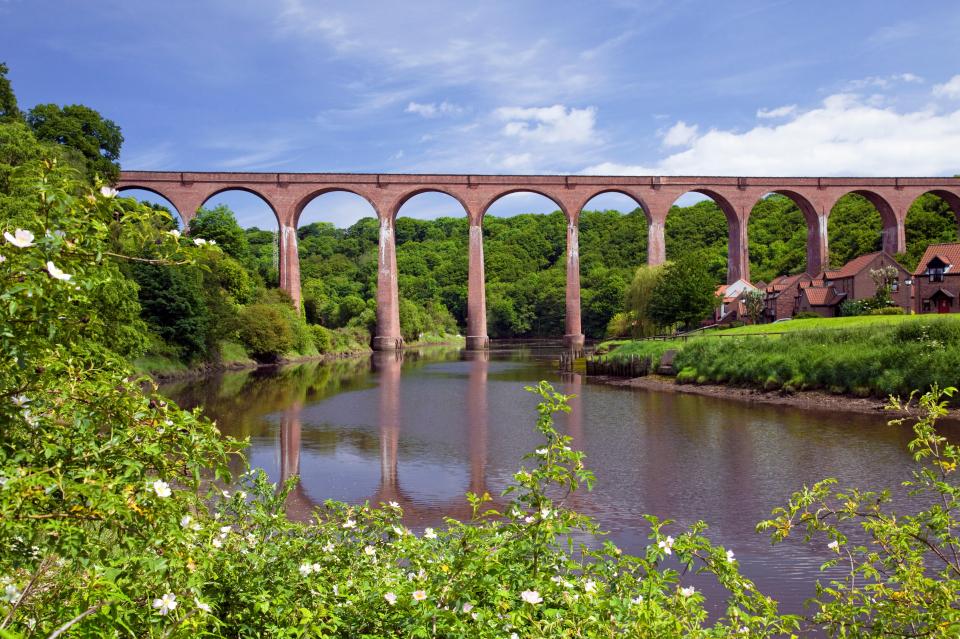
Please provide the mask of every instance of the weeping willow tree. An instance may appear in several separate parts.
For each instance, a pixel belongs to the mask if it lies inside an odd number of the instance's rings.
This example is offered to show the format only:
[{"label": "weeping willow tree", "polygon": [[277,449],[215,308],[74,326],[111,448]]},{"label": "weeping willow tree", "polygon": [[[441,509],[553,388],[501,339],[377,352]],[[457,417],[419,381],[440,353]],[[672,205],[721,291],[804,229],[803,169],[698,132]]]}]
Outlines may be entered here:
[{"label": "weeping willow tree", "polygon": [[659,326],[649,315],[649,303],[652,292],[661,277],[663,266],[648,266],[644,265],[637,268],[625,295],[623,312],[615,314],[609,323],[607,331],[610,336],[640,338],[654,335],[658,332]]}]

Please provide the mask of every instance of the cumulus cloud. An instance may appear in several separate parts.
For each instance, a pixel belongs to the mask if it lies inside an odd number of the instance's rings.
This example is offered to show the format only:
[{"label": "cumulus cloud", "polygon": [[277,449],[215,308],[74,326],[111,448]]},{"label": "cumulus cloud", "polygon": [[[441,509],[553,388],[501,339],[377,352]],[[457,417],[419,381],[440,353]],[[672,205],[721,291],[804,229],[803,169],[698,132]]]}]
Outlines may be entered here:
[{"label": "cumulus cloud", "polygon": [[788,105],[770,109],[761,108],[756,113],[756,117],[762,119],[772,119],[781,118],[793,115],[797,110],[797,105]]},{"label": "cumulus cloud", "polygon": [[668,147],[687,146],[696,139],[698,131],[698,125],[689,125],[682,121],[677,121],[665,134],[663,138],[663,146]]},{"label": "cumulus cloud", "polygon": [[943,84],[934,85],[932,92],[935,97],[954,99],[960,99],[960,75],[956,75]]},{"label": "cumulus cloud", "polygon": [[[816,108],[797,114],[788,121],[775,125],[761,124],[746,131],[712,129],[693,140],[688,149],[670,155],[649,166],[606,162],[588,167],[585,173],[604,174],[833,176],[837,175],[890,176],[925,176],[948,175],[960,172],[960,159],[955,152],[960,146],[960,110],[942,112],[932,107],[914,111],[898,111],[893,108],[883,108],[856,94],[837,94],[828,97]],[[954,78],[939,89],[938,95],[952,96],[950,85],[960,86],[960,80]]]},{"label": "cumulus cloud", "polygon": [[455,115],[462,113],[464,109],[458,105],[445,101],[438,103],[420,103],[412,101],[406,107],[405,112],[419,115],[425,118],[434,118],[442,116]]},{"label": "cumulus cloud", "polygon": [[549,107],[530,108],[512,107],[501,107],[494,112],[495,117],[506,122],[502,130],[503,134],[509,137],[550,144],[565,143],[587,143],[595,140],[596,108],[590,107],[581,109],[569,108],[559,104]]}]

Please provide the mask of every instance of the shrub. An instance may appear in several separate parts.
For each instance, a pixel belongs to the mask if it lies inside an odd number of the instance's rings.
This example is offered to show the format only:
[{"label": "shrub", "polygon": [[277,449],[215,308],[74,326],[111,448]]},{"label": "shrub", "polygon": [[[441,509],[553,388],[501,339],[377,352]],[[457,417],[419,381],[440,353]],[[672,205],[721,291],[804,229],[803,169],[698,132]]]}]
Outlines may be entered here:
[{"label": "shrub", "polygon": [[906,315],[905,308],[898,306],[886,306],[888,307],[877,308],[869,311],[868,315],[879,316]]},{"label": "shrub", "polygon": [[823,317],[817,313],[810,311],[801,311],[803,312],[796,313],[793,317],[794,320],[813,319],[819,319]]},{"label": "shrub", "polygon": [[313,324],[315,325],[310,325],[310,330],[312,334],[313,343],[318,353],[323,354],[330,352],[333,344],[332,332],[328,329],[322,326]]},{"label": "shrub", "polygon": [[274,304],[254,304],[244,308],[240,312],[240,336],[251,356],[260,361],[271,361],[275,360],[290,350],[294,345],[294,336],[287,318],[282,308]]}]

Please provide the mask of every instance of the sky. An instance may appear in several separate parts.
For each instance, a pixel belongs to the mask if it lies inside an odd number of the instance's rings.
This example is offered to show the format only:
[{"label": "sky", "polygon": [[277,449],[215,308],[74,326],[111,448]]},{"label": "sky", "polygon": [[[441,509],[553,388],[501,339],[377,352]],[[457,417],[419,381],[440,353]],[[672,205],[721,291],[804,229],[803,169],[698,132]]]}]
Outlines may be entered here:
[{"label": "sky", "polygon": [[[391,2],[288,0],[0,0],[0,61],[6,61],[21,108],[41,103],[86,104],[120,125],[125,137],[120,163],[124,169],[191,171],[474,173],[493,174],[932,176],[960,174],[960,2],[953,0],[898,2],[859,1],[621,0],[582,2]],[[304,220],[348,224],[373,211],[355,196],[335,194],[320,197],[306,209]],[[400,213],[423,218],[464,214],[452,199],[428,194],[412,199]],[[270,211],[252,195],[225,194],[217,199],[233,206],[243,225],[271,225]],[[545,212],[556,207],[537,196],[520,194],[498,202],[490,213]],[[589,207],[633,210],[635,203],[610,194]]]}]

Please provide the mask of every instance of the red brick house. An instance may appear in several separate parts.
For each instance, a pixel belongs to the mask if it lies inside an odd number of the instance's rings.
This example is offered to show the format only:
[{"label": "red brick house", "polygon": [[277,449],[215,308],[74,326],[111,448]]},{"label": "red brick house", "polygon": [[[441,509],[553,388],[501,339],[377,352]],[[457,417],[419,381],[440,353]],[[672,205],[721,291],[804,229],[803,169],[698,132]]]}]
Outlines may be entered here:
[{"label": "red brick house", "polygon": [[806,272],[797,275],[787,276],[780,276],[772,280],[765,289],[765,320],[770,321],[792,317],[796,313],[797,295],[801,283],[809,283],[812,279]]},{"label": "red brick house", "polygon": [[876,295],[877,286],[869,272],[892,265],[899,272],[891,288],[891,300],[897,305],[907,310],[911,309],[911,289],[906,283],[910,281],[912,275],[889,254],[885,252],[876,252],[856,257],[840,268],[822,272],[816,276],[806,285],[801,284],[797,294],[797,312],[814,312],[825,317],[834,317],[839,315],[839,305],[846,300],[860,300],[872,298]]},{"label": "red brick house", "polygon": [[915,311],[919,313],[951,313],[960,310],[957,299],[960,295],[960,243],[947,243],[945,244],[933,244],[928,246],[914,273]]}]

